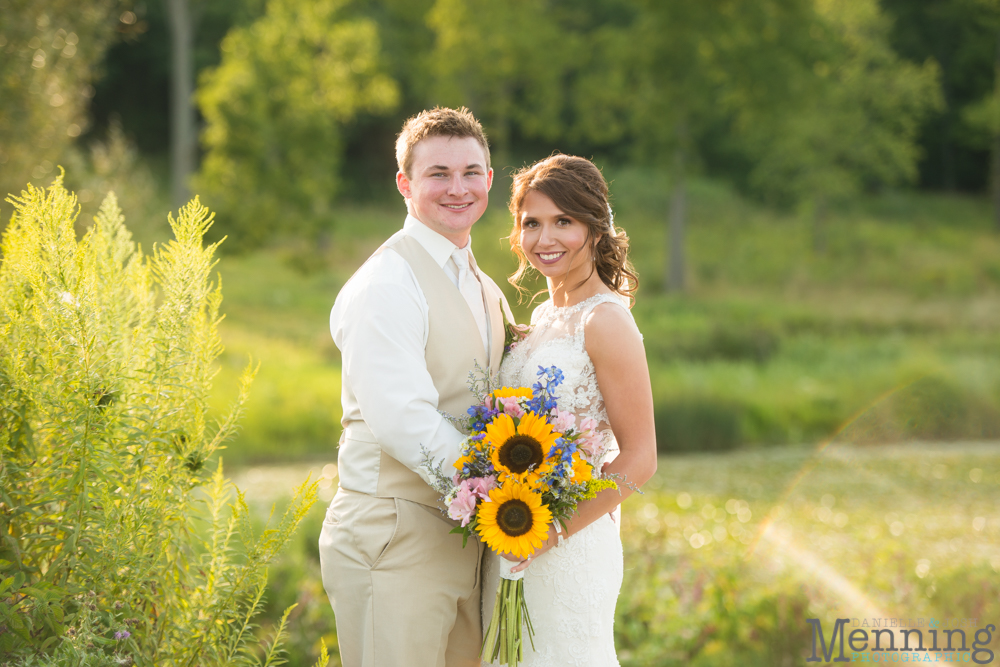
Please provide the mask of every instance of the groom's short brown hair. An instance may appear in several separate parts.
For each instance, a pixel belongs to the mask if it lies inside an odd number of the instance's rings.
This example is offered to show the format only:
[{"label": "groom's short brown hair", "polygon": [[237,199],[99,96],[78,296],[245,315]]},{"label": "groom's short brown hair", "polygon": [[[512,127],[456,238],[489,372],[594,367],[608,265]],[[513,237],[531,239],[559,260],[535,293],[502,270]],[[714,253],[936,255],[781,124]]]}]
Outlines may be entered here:
[{"label": "groom's short brown hair", "polygon": [[486,159],[486,168],[490,169],[490,156],[489,145],[480,123],[466,107],[455,109],[443,107],[436,107],[430,110],[425,110],[411,117],[405,122],[396,142],[396,155],[398,167],[409,179],[413,160],[413,151],[416,145],[425,138],[438,136],[463,138],[468,137],[476,139],[483,148]]}]

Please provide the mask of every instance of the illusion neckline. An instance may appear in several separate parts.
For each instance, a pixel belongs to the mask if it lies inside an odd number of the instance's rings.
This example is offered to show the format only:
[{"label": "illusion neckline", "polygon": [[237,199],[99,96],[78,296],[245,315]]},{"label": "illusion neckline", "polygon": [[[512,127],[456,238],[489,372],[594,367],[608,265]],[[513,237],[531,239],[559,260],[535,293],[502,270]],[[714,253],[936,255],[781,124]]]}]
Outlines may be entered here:
[{"label": "illusion neckline", "polygon": [[581,308],[590,302],[605,297],[616,297],[617,295],[613,292],[601,292],[585,299],[576,304],[568,306],[556,306],[550,297],[546,302],[552,310],[559,312],[571,312]]}]

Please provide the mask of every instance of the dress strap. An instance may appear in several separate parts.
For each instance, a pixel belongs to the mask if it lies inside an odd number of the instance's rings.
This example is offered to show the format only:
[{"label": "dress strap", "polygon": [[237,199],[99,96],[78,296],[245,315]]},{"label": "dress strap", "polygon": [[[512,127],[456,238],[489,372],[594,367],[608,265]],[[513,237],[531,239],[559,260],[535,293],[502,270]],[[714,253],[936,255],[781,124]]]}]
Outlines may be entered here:
[{"label": "dress strap", "polygon": [[605,303],[615,303],[627,311],[631,315],[626,304],[620,295],[613,293],[600,293],[586,300],[582,305],[581,314],[581,325],[597,305]]},{"label": "dress strap", "polygon": [[627,305],[625,298],[615,293],[602,293],[594,296],[583,302],[577,327],[578,336],[583,337],[585,324],[593,309],[599,305],[605,303],[613,303],[623,308],[633,322],[635,321]]}]

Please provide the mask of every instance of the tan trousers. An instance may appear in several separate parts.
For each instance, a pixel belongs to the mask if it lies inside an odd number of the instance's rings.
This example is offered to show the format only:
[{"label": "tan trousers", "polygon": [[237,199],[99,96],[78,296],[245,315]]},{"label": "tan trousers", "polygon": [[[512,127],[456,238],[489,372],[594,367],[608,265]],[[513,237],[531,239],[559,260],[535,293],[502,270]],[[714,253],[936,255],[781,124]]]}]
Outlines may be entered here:
[{"label": "tan trousers", "polygon": [[481,543],[471,540],[463,550],[461,535],[449,534],[452,527],[438,510],[398,498],[380,498],[340,489],[329,506],[319,542],[323,583],[334,609],[342,664],[346,667],[478,667],[482,640],[479,581],[482,551]]}]

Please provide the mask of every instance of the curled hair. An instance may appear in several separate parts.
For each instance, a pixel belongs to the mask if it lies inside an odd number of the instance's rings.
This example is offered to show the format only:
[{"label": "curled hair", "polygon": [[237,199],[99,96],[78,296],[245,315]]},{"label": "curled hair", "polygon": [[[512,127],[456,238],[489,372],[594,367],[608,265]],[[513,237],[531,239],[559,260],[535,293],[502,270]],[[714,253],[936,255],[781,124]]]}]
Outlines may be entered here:
[{"label": "curled hair", "polygon": [[396,155],[398,168],[410,179],[413,160],[413,152],[417,144],[423,139],[438,136],[475,139],[484,150],[486,162],[485,168],[490,169],[490,156],[489,145],[480,123],[466,107],[455,109],[443,107],[436,107],[430,110],[425,110],[409,118],[404,124],[396,142]]},{"label": "curled hair", "polygon": [[638,277],[628,257],[629,240],[624,231],[613,227],[613,218],[608,201],[608,186],[600,170],[590,161],[580,157],[555,154],[517,172],[514,177],[509,209],[515,221],[508,240],[519,261],[519,267],[507,280],[522,293],[527,292],[521,284],[530,266],[520,243],[522,205],[528,192],[536,191],[549,197],[562,212],[588,227],[588,241],[594,257],[593,269],[608,288],[634,302],[634,295],[638,287]]}]

